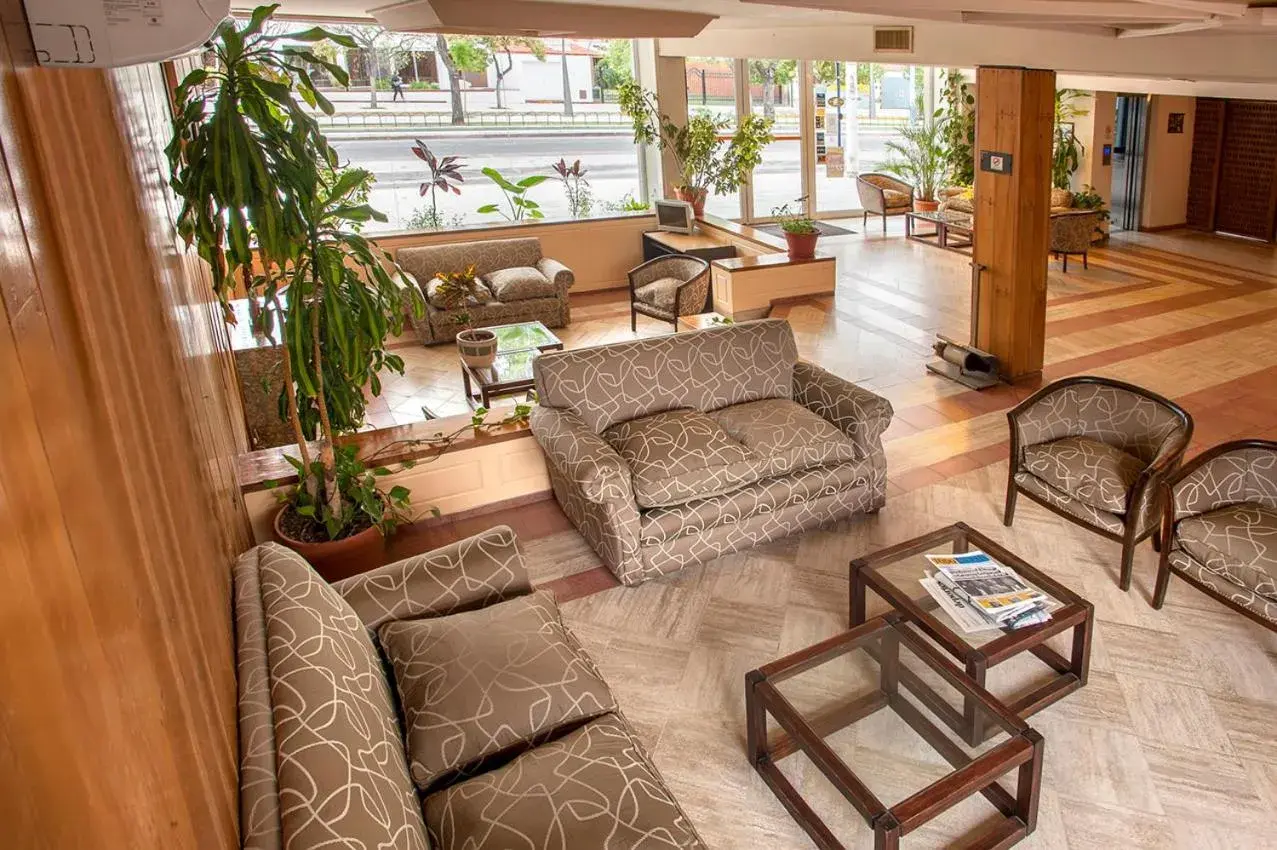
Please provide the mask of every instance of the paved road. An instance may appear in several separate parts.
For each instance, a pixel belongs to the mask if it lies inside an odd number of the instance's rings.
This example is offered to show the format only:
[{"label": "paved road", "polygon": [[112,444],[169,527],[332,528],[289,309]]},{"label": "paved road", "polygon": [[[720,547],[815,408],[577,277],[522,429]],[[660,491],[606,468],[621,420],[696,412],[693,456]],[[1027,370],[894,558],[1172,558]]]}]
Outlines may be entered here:
[{"label": "paved road", "polygon": [[[502,201],[501,191],[480,173],[483,167],[493,167],[508,178],[517,179],[533,174],[551,174],[551,164],[562,157],[570,161],[580,158],[597,202],[620,200],[627,193],[638,193],[637,151],[628,133],[500,136],[490,133],[450,133],[424,138],[437,155],[459,155],[465,158],[463,195],[440,197],[441,207],[451,213],[466,214],[471,221],[484,219],[472,212],[481,205]],[[402,227],[409,216],[426,202],[417,194],[425,166],[411,153],[412,140],[401,138],[378,139],[334,139],[332,144],[342,158],[373,171],[378,181],[371,201],[391,217],[390,227]],[[799,141],[773,142],[756,172],[757,210],[767,210],[801,194],[799,179]],[[561,187],[552,180],[534,189],[532,195],[550,217],[566,216],[568,207]],[[869,170],[881,160],[887,134],[862,134],[862,169]],[[850,180],[835,181],[820,178],[820,188],[851,197]],[[833,206],[822,199],[821,208]]]}]

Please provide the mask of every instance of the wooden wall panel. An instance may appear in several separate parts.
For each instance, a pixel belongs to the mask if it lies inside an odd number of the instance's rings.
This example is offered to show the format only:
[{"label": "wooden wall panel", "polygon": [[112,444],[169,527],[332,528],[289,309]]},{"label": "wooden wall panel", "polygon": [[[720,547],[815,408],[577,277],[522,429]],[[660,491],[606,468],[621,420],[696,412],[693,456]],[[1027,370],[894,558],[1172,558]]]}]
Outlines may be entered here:
[{"label": "wooden wall panel", "polygon": [[234,664],[228,565],[249,540],[246,517],[233,480],[232,461],[246,442],[231,383],[225,332],[210,305],[201,268],[176,245],[161,150],[167,135],[168,105],[158,65],[112,72],[34,69],[19,2],[0,0],[0,419],[0,844],[7,848],[208,848],[226,850],[238,846]]},{"label": "wooden wall panel", "polygon": [[1190,228],[1208,231],[1214,230],[1216,189],[1219,176],[1219,155],[1223,137],[1226,101],[1212,98],[1197,98],[1193,135],[1186,223]]},{"label": "wooden wall panel", "polygon": [[1225,123],[1220,153],[1219,177],[1215,211],[1215,230],[1270,241],[1274,239],[1274,218],[1277,213],[1277,102],[1229,100],[1226,105]]}]

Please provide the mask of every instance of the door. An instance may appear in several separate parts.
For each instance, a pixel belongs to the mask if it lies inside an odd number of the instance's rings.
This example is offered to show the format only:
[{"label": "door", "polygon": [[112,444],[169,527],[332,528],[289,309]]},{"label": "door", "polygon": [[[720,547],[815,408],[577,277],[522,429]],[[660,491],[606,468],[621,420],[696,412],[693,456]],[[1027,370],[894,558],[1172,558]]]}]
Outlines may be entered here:
[{"label": "door", "polygon": [[1140,225],[1147,132],[1147,101],[1144,95],[1127,95],[1119,94],[1116,99],[1116,114],[1112,160],[1113,173],[1112,184],[1112,230],[1137,230]]}]

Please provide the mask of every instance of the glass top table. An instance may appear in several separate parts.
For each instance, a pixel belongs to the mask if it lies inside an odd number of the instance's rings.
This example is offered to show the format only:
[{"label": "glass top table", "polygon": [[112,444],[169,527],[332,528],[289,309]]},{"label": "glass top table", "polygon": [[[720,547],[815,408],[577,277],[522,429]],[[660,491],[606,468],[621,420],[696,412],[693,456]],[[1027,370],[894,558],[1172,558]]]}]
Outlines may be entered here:
[{"label": "glass top table", "polygon": [[468,404],[473,408],[480,406],[490,409],[493,398],[528,392],[534,388],[533,361],[541,352],[564,349],[563,343],[540,321],[485,327],[496,335],[498,342],[497,355],[492,365],[486,368],[469,367],[463,361],[461,368],[465,394]]},{"label": "glass top table", "polygon": [[483,328],[494,333],[498,341],[498,353],[526,350],[548,351],[553,350],[562,350],[564,346],[557,336],[540,321],[527,322],[493,326]]},{"label": "glass top table", "polygon": [[[915,630],[952,658],[981,687],[987,686],[989,669],[1014,661],[996,692],[1014,713],[1026,717],[1082,687],[1088,678],[1094,606],[1067,587],[965,523],[956,523],[850,562],[849,621],[854,626],[883,611],[895,611]],[[960,553],[980,549],[1046,595],[1052,618],[1043,624],[966,633],[919,582],[935,569],[923,555]],[[948,714],[945,721],[973,741],[985,732],[982,724],[969,703],[962,714]]]},{"label": "glass top table", "polygon": [[[890,613],[756,669],[746,676],[747,751],[750,762],[804,830],[824,849],[865,845],[865,823],[873,831],[875,848],[897,848],[903,836],[918,832],[926,834],[925,846],[1008,847],[1035,829],[1044,743],[1042,737],[911,629],[897,612]],[[942,710],[954,711],[969,700],[990,734],[973,744],[946,727]],[[1013,792],[1001,784],[1010,775]]]}]

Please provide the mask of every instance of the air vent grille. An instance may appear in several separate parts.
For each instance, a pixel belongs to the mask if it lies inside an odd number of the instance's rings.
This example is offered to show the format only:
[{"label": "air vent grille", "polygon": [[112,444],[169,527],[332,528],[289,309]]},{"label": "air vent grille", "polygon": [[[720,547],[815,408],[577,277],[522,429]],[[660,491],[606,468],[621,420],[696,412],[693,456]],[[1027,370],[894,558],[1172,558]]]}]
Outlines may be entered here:
[{"label": "air vent grille", "polygon": [[874,53],[913,53],[913,27],[874,27]]}]

